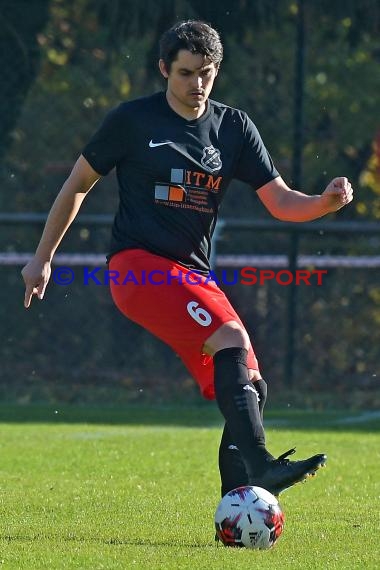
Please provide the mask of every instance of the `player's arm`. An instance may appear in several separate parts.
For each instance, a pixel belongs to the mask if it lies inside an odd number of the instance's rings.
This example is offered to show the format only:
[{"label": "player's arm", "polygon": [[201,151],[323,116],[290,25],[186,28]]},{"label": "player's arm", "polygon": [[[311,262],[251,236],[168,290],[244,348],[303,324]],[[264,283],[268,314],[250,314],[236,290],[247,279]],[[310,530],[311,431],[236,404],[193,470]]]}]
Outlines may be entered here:
[{"label": "player's arm", "polygon": [[25,284],[25,293],[24,306],[28,309],[33,295],[37,295],[39,299],[42,299],[50,277],[52,258],[67,230],[77,214],[85,197],[101,176],[90,165],[85,158],[81,155],[76,162],[69,176],[63,185],[49,213],[40,241],[33,258],[21,271]]},{"label": "player's arm", "polygon": [[337,211],[353,200],[353,190],[349,181],[344,177],[334,178],[328,185],[322,194],[318,195],[307,195],[289,188],[281,177],[279,176],[263,186],[257,192],[259,198],[270,213],[276,218],[283,221],[301,222],[310,221],[321,217],[329,213]]}]

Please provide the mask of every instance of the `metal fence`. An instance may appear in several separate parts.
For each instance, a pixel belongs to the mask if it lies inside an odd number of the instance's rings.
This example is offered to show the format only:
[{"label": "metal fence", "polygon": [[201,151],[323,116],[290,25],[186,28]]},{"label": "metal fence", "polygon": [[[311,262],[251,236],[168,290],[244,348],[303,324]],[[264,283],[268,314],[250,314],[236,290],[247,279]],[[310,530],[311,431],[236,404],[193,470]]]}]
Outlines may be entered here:
[{"label": "metal fence", "polygon": [[[242,317],[253,340],[263,372],[271,387],[273,401],[281,403],[332,406],[339,404],[370,407],[378,404],[380,295],[378,286],[380,229],[378,224],[328,223],[292,224],[262,221],[223,219],[216,234],[214,260],[216,277]],[[2,276],[1,320],[6,332],[1,348],[1,385],[4,399],[64,401],[121,401],[166,400],[179,397],[197,398],[197,389],[182,364],[169,348],[120,315],[113,305],[105,277],[105,255],[101,252],[88,254],[67,248],[55,256],[55,269],[65,267],[71,269],[73,282],[59,284],[52,279],[44,300],[34,302],[27,312],[23,307],[23,289],[19,270],[32,254],[28,248],[29,225],[33,224],[39,235],[45,215],[15,215],[0,216],[1,227],[12,237],[16,232],[25,250],[0,254],[0,272]],[[72,230],[76,234],[109,232],[110,216],[79,216]],[[253,255],[251,245],[234,252],[231,235],[254,235],[257,243]],[[298,251],[294,252],[291,235],[298,232]],[[262,241],[263,233],[270,233],[271,244]],[[101,268],[92,278],[93,267]],[[349,256],[345,255],[348,247],[353,253]]]},{"label": "metal fence", "polygon": [[[180,362],[167,347],[124,318],[114,308],[107,287],[83,282],[83,269],[103,258],[109,239],[109,222],[117,204],[114,174],[99,182],[83,207],[80,220],[72,226],[61,247],[56,262],[71,265],[77,277],[69,287],[51,283],[44,302],[35,302],[28,312],[22,306],[23,286],[20,274],[23,254],[32,254],[39,239],[46,212],[79,153],[108,110],[121,101],[164,88],[156,70],[156,40],[168,23],[167,13],[180,18],[197,17],[221,22],[226,56],[212,96],[246,111],[255,121],[280,173],[290,184],[317,193],[331,177],[344,173],[358,186],[371,153],[371,143],[378,129],[378,41],[370,11],[358,10],[359,23],[336,6],[332,12],[324,11],[320,26],[315,26],[317,3],[277,2],[268,10],[260,2],[248,28],[231,27],[216,3],[210,13],[208,3],[180,1],[155,4],[152,25],[146,16],[141,18],[142,32],[137,34],[138,19],[128,20],[142,6],[135,2],[108,3],[89,0],[3,0],[0,4],[0,60],[3,74],[0,95],[0,212],[0,273],[3,286],[0,293],[0,388],[3,399],[63,401],[140,401],[144,399],[197,398],[197,389]],[[380,294],[378,265],[379,237],[377,226],[355,226],[352,222],[360,213],[369,219],[379,205],[378,195],[362,183],[357,204],[339,214],[340,230],[319,226],[270,224],[259,200],[240,184],[233,183],[222,206],[215,261],[216,274],[233,283],[234,273],[249,265],[261,270],[327,269],[322,284],[283,284],[269,278],[260,285],[228,284],[222,285],[245,321],[271,389],[271,401],[301,405],[317,402],[324,406],[341,404],[367,406],[378,405]],[[240,10],[252,3],[231,3],[231,18],[238,23]],[[118,34],[111,34],[110,15]],[[129,22],[137,29],[124,33]],[[126,20],[118,27],[118,12]],[[244,221],[250,211],[254,219]]]}]

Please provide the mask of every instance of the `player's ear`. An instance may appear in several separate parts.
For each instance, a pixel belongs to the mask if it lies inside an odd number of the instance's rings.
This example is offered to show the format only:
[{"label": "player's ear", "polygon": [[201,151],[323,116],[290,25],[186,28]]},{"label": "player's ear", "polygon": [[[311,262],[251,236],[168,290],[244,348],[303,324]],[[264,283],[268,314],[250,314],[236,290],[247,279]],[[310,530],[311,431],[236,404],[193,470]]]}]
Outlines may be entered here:
[{"label": "player's ear", "polygon": [[159,68],[161,73],[165,79],[167,79],[169,75],[168,70],[167,72],[166,66],[163,59],[159,59]]}]

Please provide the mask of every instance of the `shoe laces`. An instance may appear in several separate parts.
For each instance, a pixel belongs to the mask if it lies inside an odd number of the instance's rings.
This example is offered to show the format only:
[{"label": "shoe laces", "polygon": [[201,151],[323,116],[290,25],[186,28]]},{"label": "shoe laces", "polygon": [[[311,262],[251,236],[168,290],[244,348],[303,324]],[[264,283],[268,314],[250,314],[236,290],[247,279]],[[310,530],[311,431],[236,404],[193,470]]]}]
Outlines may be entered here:
[{"label": "shoe laces", "polygon": [[278,457],[276,461],[279,462],[284,463],[288,463],[289,461],[290,460],[286,458],[290,455],[292,455],[296,452],[296,448],[291,448],[291,449],[282,454]]}]

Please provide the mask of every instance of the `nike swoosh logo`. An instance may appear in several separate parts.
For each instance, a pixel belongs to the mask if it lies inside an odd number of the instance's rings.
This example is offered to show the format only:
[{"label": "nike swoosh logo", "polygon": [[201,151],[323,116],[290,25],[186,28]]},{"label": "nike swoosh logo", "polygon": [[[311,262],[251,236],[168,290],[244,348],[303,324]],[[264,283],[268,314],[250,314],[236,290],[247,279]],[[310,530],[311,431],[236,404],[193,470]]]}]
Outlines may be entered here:
[{"label": "nike swoosh logo", "polygon": [[171,141],[166,141],[154,143],[152,140],[150,140],[149,145],[150,148],[153,148],[165,145],[172,144],[174,143]]},{"label": "nike swoosh logo", "polygon": [[180,154],[185,157],[200,169],[204,168],[203,167],[202,165],[189,154],[183,146],[170,140],[157,142],[156,143],[151,139],[148,146],[151,148],[153,148],[164,145],[173,145],[172,149]]}]

